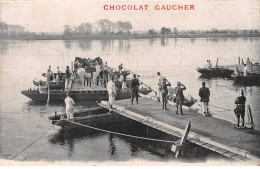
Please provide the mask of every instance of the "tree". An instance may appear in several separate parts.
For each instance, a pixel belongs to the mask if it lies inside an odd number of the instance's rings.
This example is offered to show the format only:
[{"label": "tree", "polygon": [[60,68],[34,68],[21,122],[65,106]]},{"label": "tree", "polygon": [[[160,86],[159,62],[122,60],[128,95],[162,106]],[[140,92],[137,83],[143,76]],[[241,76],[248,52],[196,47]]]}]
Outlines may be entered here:
[{"label": "tree", "polygon": [[171,29],[169,28],[162,27],[161,30],[161,34],[163,34],[163,35],[171,33]]},{"label": "tree", "polygon": [[153,30],[155,29],[150,29],[149,31],[148,29],[148,34],[151,35],[153,35],[157,33]]},{"label": "tree", "polygon": [[175,26],[173,29],[174,34],[178,35],[177,34],[177,28]]},{"label": "tree", "polygon": [[64,25],[64,30],[63,34],[69,36],[72,34],[72,28],[71,30],[70,25]]}]

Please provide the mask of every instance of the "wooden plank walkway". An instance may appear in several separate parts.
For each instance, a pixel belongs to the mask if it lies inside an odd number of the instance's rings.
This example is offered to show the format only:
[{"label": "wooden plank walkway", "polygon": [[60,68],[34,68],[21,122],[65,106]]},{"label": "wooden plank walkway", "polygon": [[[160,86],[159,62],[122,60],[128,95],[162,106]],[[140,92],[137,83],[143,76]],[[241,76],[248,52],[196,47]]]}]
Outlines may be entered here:
[{"label": "wooden plank walkway", "polygon": [[[116,101],[113,107],[116,107],[113,111],[131,119],[135,120],[149,126],[167,133],[181,138],[183,132],[186,125],[188,121],[191,121],[191,131],[188,136],[188,140],[191,142],[223,155],[237,160],[246,162],[251,161],[258,163],[260,162],[260,132],[255,130],[249,129],[235,129],[233,124],[227,121],[226,121],[212,117],[205,117],[188,109],[183,109],[184,115],[175,114],[176,109],[175,106],[167,104],[168,110],[162,110],[161,103],[157,102],[152,99],[141,97],[138,104],[131,105],[129,99]],[[100,105],[107,108],[107,102],[102,101]]]}]

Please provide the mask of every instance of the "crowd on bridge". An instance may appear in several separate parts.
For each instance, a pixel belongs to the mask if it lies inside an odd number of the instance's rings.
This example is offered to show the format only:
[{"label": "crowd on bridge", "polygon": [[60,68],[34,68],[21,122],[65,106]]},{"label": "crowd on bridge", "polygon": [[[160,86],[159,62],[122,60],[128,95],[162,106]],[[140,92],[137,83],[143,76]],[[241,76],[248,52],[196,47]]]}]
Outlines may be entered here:
[{"label": "crowd on bridge", "polygon": [[96,59],[84,58],[76,57],[74,63],[71,67],[67,66],[65,72],[66,73],[61,72],[58,66],[57,68],[57,72],[53,73],[50,65],[45,75],[47,83],[48,84],[49,82],[64,83],[64,90],[68,92],[71,88],[72,83],[75,82],[78,86],[78,88],[82,88],[82,89],[86,86],[93,88],[97,87],[95,86],[100,86],[106,88],[108,81],[113,77],[115,83],[117,88],[121,89],[125,89],[126,87],[126,72],[128,71],[123,71],[123,66],[121,63],[118,67],[118,71],[114,68],[109,67],[106,62],[104,63],[102,59],[100,57],[94,58]]}]

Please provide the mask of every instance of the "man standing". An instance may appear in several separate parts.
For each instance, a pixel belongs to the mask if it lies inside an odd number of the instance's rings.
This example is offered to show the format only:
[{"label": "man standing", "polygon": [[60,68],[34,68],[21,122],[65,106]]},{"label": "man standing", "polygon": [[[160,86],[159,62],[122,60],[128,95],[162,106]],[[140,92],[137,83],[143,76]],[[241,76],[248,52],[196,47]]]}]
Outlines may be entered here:
[{"label": "man standing", "polygon": [[135,74],[134,73],[133,78],[131,82],[131,104],[133,104],[133,99],[136,98],[136,102],[138,105],[138,94],[140,83],[139,85],[139,80],[137,79]]},{"label": "man standing", "polygon": [[171,86],[171,83],[164,77],[161,79],[163,80],[161,88],[162,97],[162,101],[163,105],[162,110],[167,110],[166,104],[167,102],[166,98],[168,94],[168,91],[167,86]]},{"label": "man standing", "polygon": [[235,101],[236,107],[234,111],[237,117],[238,121],[236,128],[239,128],[240,118],[241,115],[242,121],[242,128],[244,128],[244,121],[245,111],[245,107],[246,97],[244,97],[243,88],[241,91],[241,96],[237,97],[237,99]]},{"label": "man standing", "polygon": [[115,83],[113,82],[114,78],[113,75],[108,82],[107,85],[107,89],[109,97],[109,107],[112,108],[113,108],[112,106],[115,100],[116,92],[117,89]]},{"label": "man standing", "polygon": [[67,119],[73,119],[74,117],[73,106],[75,105],[74,101],[70,96],[69,92],[67,92],[67,96],[64,101],[65,101],[66,107],[66,111]]},{"label": "man standing", "polygon": [[177,87],[175,88],[176,98],[176,114],[180,114],[178,112],[179,108],[182,116],[183,114],[182,106],[184,99],[183,90],[186,90],[186,87],[182,84],[179,82],[177,82]]},{"label": "man standing", "polygon": [[161,92],[161,88],[160,90],[162,82],[162,78],[159,71],[158,73],[157,71],[157,98],[159,102],[163,99],[160,98],[162,97]]},{"label": "man standing", "polygon": [[252,72],[251,73],[252,68],[251,67],[251,63],[249,59],[250,58],[247,58],[246,65],[247,68],[246,69],[247,73],[251,74]]},{"label": "man standing", "polygon": [[66,67],[65,76],[65,90],[68,90],[69,88],[69,84],[71,75],[70,71],[69,66]]},{"label": "man standing", "polygon": [[206,86],[205,88],[205,82],[202,82],[202,86],[199,90],[199,95],[201,99],[200,101],[202,102],[202,108],[203,116],[205,116],[209,114],[208,103],[209,103],[210,91]]}]

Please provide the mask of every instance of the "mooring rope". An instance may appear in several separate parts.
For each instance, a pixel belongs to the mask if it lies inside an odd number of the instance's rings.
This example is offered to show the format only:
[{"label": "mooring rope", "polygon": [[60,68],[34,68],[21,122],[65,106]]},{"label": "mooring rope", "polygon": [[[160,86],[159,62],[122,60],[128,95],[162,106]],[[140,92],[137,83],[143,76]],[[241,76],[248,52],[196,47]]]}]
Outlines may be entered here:
[{"label": "mooring rope", "polygon": [[17,156],[23,152],[28,148],[31,146],[43,136],[54,127],[54,125],[52,126],[41,135],[31,143],[27,146],[14,156],[9,160],[12,160],[17,157]]},{"label": "mooring rope", "polygon": [[123,136],[134,138],[146,140],[153,141],[161,142],[170,143],[175,143],[175,141],[162,140],[158,139],[149,138],[137,136],[130,135],[116,132],[111,131],[98,128],[86,125],[72,121],[66,119],[66,121],[71,122],[71,123],[79,125],[85,127],[100,131],[104,132],[118,135]]}]

